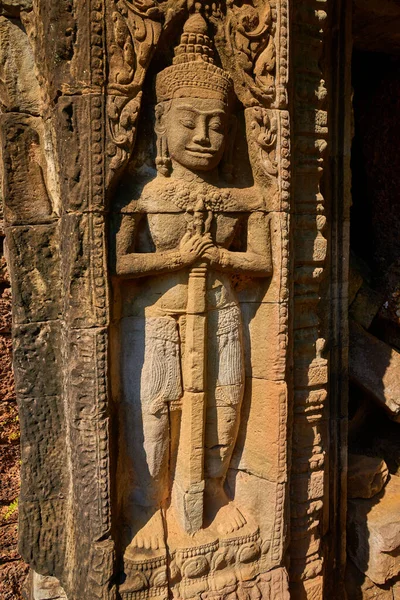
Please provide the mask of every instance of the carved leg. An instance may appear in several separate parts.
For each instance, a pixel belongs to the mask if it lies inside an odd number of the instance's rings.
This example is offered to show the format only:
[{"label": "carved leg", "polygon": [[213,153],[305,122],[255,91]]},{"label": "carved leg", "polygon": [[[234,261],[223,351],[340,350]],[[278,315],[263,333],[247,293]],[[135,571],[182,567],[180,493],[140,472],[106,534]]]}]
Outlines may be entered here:
[{"label": "carved leg", "polygon": [[213,522],[220,535],[230,534],[246,525],[246,519],[232,501],[230,501],[224,489],[224,484],[239,430],[241,404],[244,392],[244,366],[241,331],[240,310],[238,306],[232,306],[210,313],[208,400],[206,421],[205,442],[206,507],[206,518],[209,523]]},{"label": "carved leg", "polygon": [[246,524],[246,519],[234,502],[230,501],[224,489],[224,483],[236,440],[239,424],[240,406],[222,406],[214,405],[207,408],[205,460],[206,468],[206,518],[208,523],[212,523],[220,535],[224,536],[238,530]]},{"label": "carved leg", "polygon": [[170,434],[169,430],[168,401],[177,400],[181,395],[181,382],[179,366],[179,343],[175,320],[163,317],[132,318],[122,320],[122,378],[123,398],[120,423],[123,434],[121,442],[121,454],[125,463],[119,467],[123,478],[121,485],[124,496],[125,517],[131,526],[131,540],[130,548],[156,549],[165,547],[163,518],[160,510],[169,495],[169,456]]}]

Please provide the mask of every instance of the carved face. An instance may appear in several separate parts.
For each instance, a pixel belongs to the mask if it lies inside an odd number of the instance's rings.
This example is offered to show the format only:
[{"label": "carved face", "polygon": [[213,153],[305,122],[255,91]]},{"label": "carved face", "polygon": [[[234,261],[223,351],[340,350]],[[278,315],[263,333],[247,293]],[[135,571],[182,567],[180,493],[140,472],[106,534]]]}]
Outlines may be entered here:
[{"label": "carved face", "polygon": [[194,171],[207,171],[215,168],[219,163],[224,152],[228,120],[226,108],[222,101],[214,99],[180,98],[172,100],[170,108],[163,118],[169,153],[172,159],[183,166]]}]

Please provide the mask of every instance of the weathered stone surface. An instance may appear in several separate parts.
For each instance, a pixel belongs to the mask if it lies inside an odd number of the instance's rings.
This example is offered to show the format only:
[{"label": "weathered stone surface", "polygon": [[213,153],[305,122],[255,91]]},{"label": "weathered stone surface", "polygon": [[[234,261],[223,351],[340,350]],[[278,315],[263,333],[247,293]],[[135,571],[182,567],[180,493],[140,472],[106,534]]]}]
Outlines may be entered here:
[{"label": "weathered stone surface", "polygon": [[57,579],[53,577],[41,575],[33,571],[32,591],[33,597],[37,600],[67,600],[65,593],[62,589]]},{"label": "weathered stone surface", "polygon": [[[107,316],[109,312],[107,282],[103,272],[107,261],[105,243],[106,233],[104,229],[105,221],[103,215],[86,213],[80,214],[66,214],[62,219],[61,226],[62,249],[64,278],[63,285],[64,314],[70,326],[76,328],[98,326],[104,326],[107,322]],[[86,298],[86,302],[82,302],[82,298]]]},{"label": "weathered stone surface", "polygon": [[41,118],[15,113],[7,113],[1,116],[2,123],[1,138],[5,170],[3,185],[5,201],[4,212],[5,223],[10,225],[46,222],[54,219],[56,215],[50,191],[53,187],[53,171],[49,168],[46,158],[44,148],[50,144]]},{"label": "weathered stone surface", "polygon": [[0,70],[2,83],[0,93],[0,105],[3,111],[14,111],[38,114],[41,108],[40,90],[35,75],[35,66],[27,35],[19,23],[0,16]]},{"label": "weathered stone surface", "polygon": [[367,284],[363,284],[359,290],[350,308],[349,315],[351,319],[353,319],[365,329],[369,329],[374,318],[378,312],[383,302],[383,295],[370,288]]},{"label": "weathered stone surface", "polygon": [[56,322],[50,322],[46,324],[36,323],[16,326],[13,331],[14,339],[14,353],[13,357],[16,389],[19,397],[53,397],[61,394],[62,384],[61,358],[59,351],[61,343],[60,334],[60,325]]},{"label": "weathered stone surface", "polygon": [[371,498],[382,491],[389,475],[388,467],[382,459],[361,455],[349,454],[348,459],[348,488],[347,492],[349,498]]},{"label": "weathered stone surface", "polygon": [[[5,207],[12,282],[15,296],[14,331],[16,385],[21,407],[24,485],[21,496],[21,549],[34,571],[33,600],[65,593],[55,589],[60,582],[69,600],[139,600],[145,597],[214,600],[288,600],[288,503],[292,502],[292,557],[293,598],[321,599],[323,591],[323,535],[328,523],[323,513],[326,491],[328,424],[324,414],[329,370],[320,300],[328,253],[329,231],[320,184],[328,131],[327,94],[320,62],[326,6],[299,5],[294,12],[296,42],[303,52],[294,52],[296,114],[288,103],[288,38],[291,33],[287,1],[221,2],[106,1],[37,0],[30,11],[19,11],[32,49],[21,73],[33,58],[42,105],[30,115],[12,111],[2,116]],[[23,85],[12,106],[21,112],[25,95]],[[296,203],[291,198],[291,174],[296,172]],[[18,60],[5,45],[6,67]],[[293,167],[291,123],[296,126]],[[293,460],[290,500],[288,484],[291,455]]]},{"label": "weathered stone surface", "polygon": [[32,0],[2,0],[0,3],[0,15],[5,14],[6,16],[10,16],[17,17],[20,13],[20,11],[27,11],[32,9],[33,4]]},{"label": "weathered stone surface", "polygon": [[398,518],[400,507],[400,477],[393,476],[379,495],[367,500],[361,499],[349,500],[348,509],[348,547],[350,558],[361,572],[365,574],[376,584],[382,585],[400,574],[400,558],[399,554],[400,542],[400,523]]},{"label": "weathered stone surface", "polygon": [[48,499],[35,501],[23,500],[19,509],[19,551],[27,563],[34,569],[48,575],[53,574],[60,576],[65,555],[66,519],[66,510],[65,497],[54,497]]},{"label": "weathered stone surface", "polygon": [[350,351],[349,360],[350,376],[353,381],[359,385],[367,392],[395,419],[400,419],[400,353],[386,344],[365,331],[362,327],[351,321],[350,326]]},{"label": "weathered stone surface", "polygon": [[99,94],[92,94],[82,95],[77,93],[76,95],[69,95],[61,96],[56,105],[53,112],[54,126],[59,134],[56,139],[56,149],[59,162],[65,165],[59,177],[60,195],[63,200],[63,205],[66,212],[86,211],[95,207],[102,208],[103,191],[102,184],[102,177],[104,173],[104,159],[100,133],[104,108],[104,98]]},{"label": "weathered stone surface", "polygon": [[345,577],[346,589],[347,595],[349,600],[393,600],[393,591],[392,586],[379,586],[369,579],[365,574],[361,573],[351,560],[348,560]]},{"label": "weathered stone surface", "polygon": [[32,11],[22,15],[24,25],[28,33],[33,50],[38,77],[45,100],[50,105],[57,101],[60,92],[71,94],[92,91],[95,87],[99,88],[103,84],[104,76],[102,69],[103,64],[102,45],[104,11],[103,2],[94,3],[89,15],[89,6],[73,0],[64,0],[55,4],[50,0],[40,0]]},{"label": "weathered stone surface", "polygon": [[[7,229],[7,238],[12,276],[13,298],[13,314],[14,324],[22,324],[31,322],[52,321],[58,318],[61,313],[61,304],[60,300],[61,282],[59,251],[59,229],[56,223],[47,225],[37,225],[12,227]],[[38,247],[41,249],[40,253],[36,252]]]},{"label": "weathered stone surface", "polygon": [[300,583],[293,584],[291,587],[291,591],[295,598],[299,600],[323,600],[323,577],[315,577]]},{"label": "weathered stone surface", "polygon": [[392,586],[391,586],[393,590],[393,600],[399,600],[400,598],[400,581],[397,577],[395,581],[394,581]]}]

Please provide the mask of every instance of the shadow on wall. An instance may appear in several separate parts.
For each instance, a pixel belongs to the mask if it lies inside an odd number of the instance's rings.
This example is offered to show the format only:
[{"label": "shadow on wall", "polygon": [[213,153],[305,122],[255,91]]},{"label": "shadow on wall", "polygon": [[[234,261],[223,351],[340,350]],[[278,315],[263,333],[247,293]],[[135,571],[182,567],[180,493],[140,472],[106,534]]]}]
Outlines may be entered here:
[{"label": "shadow on wall", "polygon": [[[376,598],[393,600],[400,591],[400,432],[400,240],[400,156],[397,149],[400,132],[400,58],[381,53],[355,50],[353,58],[354,116],[354,137],[352,151],[352,183],[351,244],[352,254],[349,289],[350,346],[349,464],[348,537],[348,565],[346,575],[346,585],[349,600]],[[360,46],[360,21],[355,28],[355,44]]]}]

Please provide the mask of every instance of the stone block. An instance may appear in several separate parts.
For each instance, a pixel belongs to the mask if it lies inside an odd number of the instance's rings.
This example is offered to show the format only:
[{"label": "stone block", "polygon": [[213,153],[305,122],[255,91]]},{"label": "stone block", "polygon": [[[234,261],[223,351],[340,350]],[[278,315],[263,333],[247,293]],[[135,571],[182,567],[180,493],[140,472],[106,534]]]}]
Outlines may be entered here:
[{"label": "stone block", "polygon": [[[324,596],[324,582],[322,577],[315,577],[315,578],[301,582],[292,583],[290,587],[291,595],[291,600],[323,600]],[[356,600],[352,598],[351,598],[351,600]]]},{"label": "stone block", "polygon": [[348,504],[348,550],[350,558],[360,571],[369,577],[375,584],[382,585],[400,574],[400,522],[399,518],[400,510],[400,478],[394,475],[379,495],[369,499],[351,499]]},{"label": "stone block", "polygon": [[[52,321],[58,318],[61,312],[61,280],[59,250],[59,229],[57,223],[52,224],[23,226],[7,228],[7,237],[10,259],[10,266],[13,296],[13,319],[16,324],[45,321]],[[40,252],[36,251],[40,247]]]},{"label": "stone block", "polygon": [[53,202],[51,191],[54,185],[52,169],[48,164],[44,148],[50,144],[42,119],[38,117],[15,113],[7,113],[2,116],[1,139],[3,150],[4,172],[4,217],[7,225],[50,222],[56,218],[56,208]]},{"label": "stone block", "polygon": [[[286,373],[287,348],[288,340],[286,328],[286,320],[288,312],[288,307],[286,303],[241,303],[241,307],[244,324],[245,360],[246,376],[273,381],[283,381]],[[268,327],[268,335],[265,331],[264,327]]]},{"label": "stone block", "polygon": [[[3,111],[25,112],[32,114],[38,114],[41,107],[41,100],[38,82],[35,76],[35,66],[31,47],[27,35],[18,22],[0,16],[0,63],[2,68],[2,86],[0,94],[0,101]],[[12,2],[8,0],[5,4],[16,7],[26,7],[31,4],[31,0],[21,0]],[[0,5],[0,15],[3,13]]]},{"label": "stone block", "polygon": [[242,419],[235,450],[232,461],[232,467],[240,469],[271,481],[284,481],[287,475],[285,462],[280,455],[282,451],[282,436],[286,434],[287,420],[286,408],[287,396],[287,387],[285,382],[273,382],[257,379],[247,379],[245,395],[242,410]]},{"label": "stone block", "polygon": [[72,11],[72,3],[68,1],[54,3],[50,0],[41,0],[38,4],[37,9],[23,15],[23,21],[34,49],[36,67],[43,82],[45,81],[48,104],[56,99],[58,90],[66,90],[71,93],[87,91],[101,85],[103,81],[102,61],[103,57],[103,47],[102,30],[104,17],[101,3],[94,4],[92,10],[88,12],[88,6],[84,3],[77,3]]},{"label": "stone block", "polygon": [[380,458],[361,455],[349,454],[348,459],[348,498],[371,498],[382,491],[389,475],[388,467],[385,462]]},{"label": "stone block", "polygon": [[41,575],[33,571],[32,578],[32,592],[34,600],[68,600],[64,591],[61,587],[59,581],[54,577]]},{"label": "stone block", "polygon": [[104,169],[103,143],[101,128],[101,117],[103,109],[103,98],[99,95],[88,94],[86,95],[64,95],[60,97],[54,110],[54,122],[59,134],[57,138],[57,152],[59,159],[64,165],[60,179],[60,189],[63,207],[66,212],[87,211],[95,208],[104,209],[103,189]]},{"label": "stone block", "polygon": [[361,326],[354,322],[350,322],[350,338],[349,371],[351,380],[367,392],[396,420],[400,420],[400,353],[364,330]]},{"label": "stone block", "polygon": [[66,487],[68,463],[65,433],[64,406],[61,397],[47,396],[36,398],[28,398],[20,401],[21,443],[22,447],[21,458],[22,462],[21,471],[21,497],[26,501],[44,500],[52,497],[63,496],[66,492]]},{"label": "stone block", "polygon": [[350,307],[349,316],[353,319],[365,329],[369,329],[375,316],[376,316],[383,302],[383,295],[364,284],[361,287],[356,295],[354,300]]},{"label": "stone block", "polygon": [[37,398],[45,396],[60,396],[62,387],[61,336],[60,331],[60,323],[54,322],[23,325],[18,325],[14,327],[13,365],[14,369],[16,390],[19,397],[32,397]]},{"label": "stone block", "polygon": [[75,511],[75,517],[80,528],[82,539],[85,535],[89,540],[92,533],[99,539],[107,534],[110,524],[110,507],[108,439],[107,368],[107,352],[105,331],[96,328],[81,330],[72,330],[68,333],[67,350],[69,361],[67,369],[68,387],[68,411],[66,418],[70,428],[71,450],[70,458],[73,469],[80,473],[79,480],[75,482],[74,491],[75,500],[79,506]]},{"label": "stone block", "polygon": [[62,241],[61,252],[63,256],[64,286],[63,296],[64,300],[64,310],[67,322],[74,328],[101,326],[106,325],[108,312],[108,283],[105,277],[106,261],[105,230],[105,221],[103,215],[83,213],[85,214],[69,214],[62,217],[61,230]]},{"label": "stone block", "polygon": [[35,570],[45,575],[56,575],[62,571],[65,556],[66,518],[66,498],[57,496],[45,500],[20,502],[19,511],[19,551],[24,560]]},{"label": "stone block", "polygon": [[349,558],[346,565],[345,580],[345,584],[348,600],[393,600],[393,591],[390,585],[382,587],[377,585],[357,568]]},{"label": "stone block", "polygon": [[1,4],[0,10],[0,14],[4,14],[8,15],[17,16],[21,10],[25,11],[26,10],[31,10],[33,4],[32,0],[4,0]]}]

